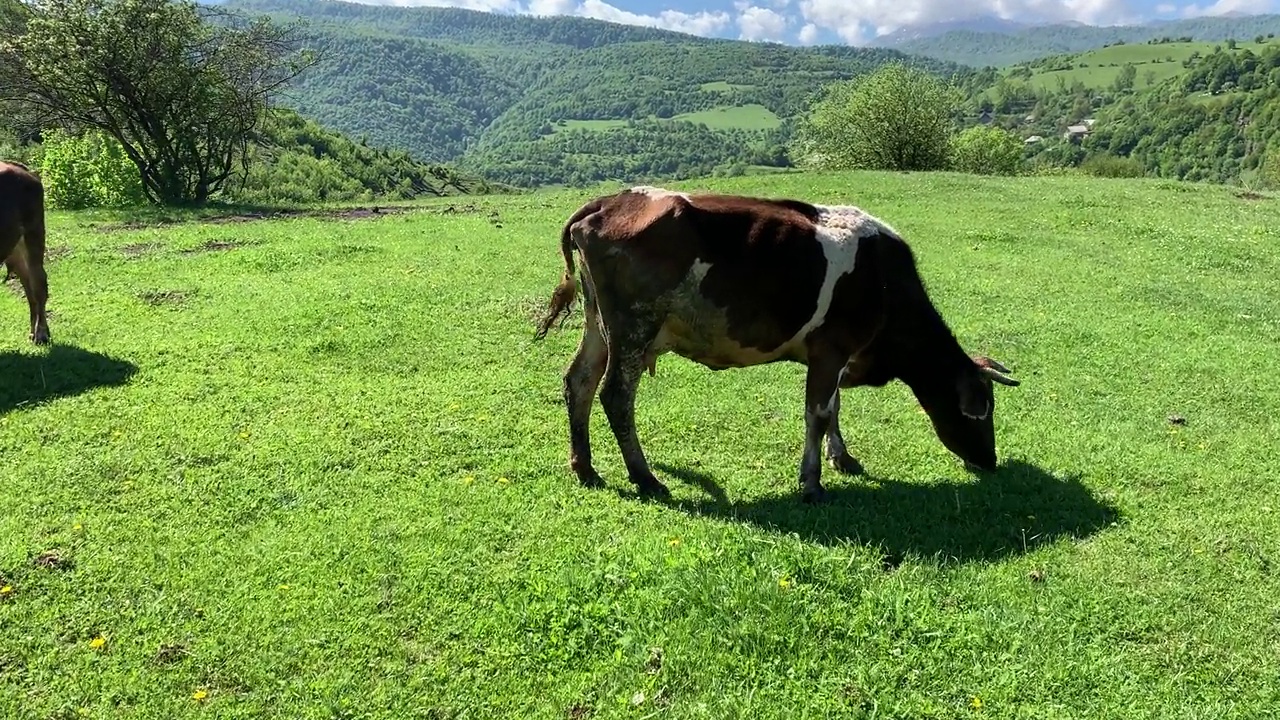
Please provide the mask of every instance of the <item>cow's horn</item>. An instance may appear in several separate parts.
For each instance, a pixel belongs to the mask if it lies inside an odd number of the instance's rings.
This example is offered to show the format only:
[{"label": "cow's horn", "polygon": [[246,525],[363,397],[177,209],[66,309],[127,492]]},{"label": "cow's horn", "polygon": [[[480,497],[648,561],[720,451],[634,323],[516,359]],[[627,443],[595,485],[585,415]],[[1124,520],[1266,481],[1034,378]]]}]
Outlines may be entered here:
[{"label": "cow's horn", "polygon": [[1005,374],[1010,372],[1010,370],[994,359],[984,356],[978,356],[973,359],[984,374],[994,381],[1008,386],[1015,387],[1019,385],[1020,381],[1014,379]]}]

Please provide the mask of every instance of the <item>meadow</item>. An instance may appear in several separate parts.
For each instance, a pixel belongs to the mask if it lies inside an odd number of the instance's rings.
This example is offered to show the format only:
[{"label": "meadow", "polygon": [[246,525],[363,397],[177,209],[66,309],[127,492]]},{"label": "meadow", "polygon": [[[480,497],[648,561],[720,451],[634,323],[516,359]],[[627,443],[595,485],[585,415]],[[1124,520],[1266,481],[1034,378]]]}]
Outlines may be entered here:
[{"label": "meadow", "polygon": [[1280,458],[1280,388],[1273,380],[1280,340],[1280,199],[1240,197],[1232,188],[1147,180],[970,177],[939,173],[791,174],[672,184],[862,205],[908,237],[934,300],[967,350],[999,358],[1024,384],[997,390],[998,473],[977,479],[943,448],[904,385],[844,392],[842,428],[866,476],[823,475],[831,500],[818,508],[800,504],[794,481],[803,441],[803,367],[788,364],[714,373],[669,354],[640,383],[639,436],[672,501],[640,501],[632,490],[598,404],[591,432],[605,490],[581,489],[569,473],[561,375],[576,345],[582,312],[537,344],[532,329],[561,270],[557,232],[588,191],[428,201],[374,216],[157,223],[105,213],[50,213],[51,348],[28,346],[25,304],[17,292],[0,293],[0,716],[26,718],[1255,718],[1280,705],[1280,503],[1274,470]]},{"label": "meadow", "polygon": [[[1203,56],[1211,55],[1217,47],[1226,48],[1226,43],[1202,42],[1177,42],[1158,44],[1137,43],[1114,45],[1071,56],[1071,69],[1045,71],[1037,68],[1026,82],[1038,90],[1053,90],[1061,84],[1067,87],[1078,81],[1087,88],[1107,88],[1112,86],[1126,62],[1133,64],[1137,70],[1134,87],[1142,89],[1173,77],[1178,77],[1188,72],[1182,63],[1196,54]],[[1249,51],[1257,55],[1265,51],[1275,39],[1263,43],[1239,41],[1233,53]]]},{"label": "meadow", "polygon": [[[766,107],[758,104],[748,104],[737,106],[718,106],[707,110],[676,115],[671,120],[705,124],[710,130],[769,130],[781,125],[781,119]],[[551,126],[553,132],[571,130],[606,131],[628,126],[628,121],[623,119],[591,120],[568,119],[558,121]],[[649,116],[650,121],[658,118],[655,116]]]}]

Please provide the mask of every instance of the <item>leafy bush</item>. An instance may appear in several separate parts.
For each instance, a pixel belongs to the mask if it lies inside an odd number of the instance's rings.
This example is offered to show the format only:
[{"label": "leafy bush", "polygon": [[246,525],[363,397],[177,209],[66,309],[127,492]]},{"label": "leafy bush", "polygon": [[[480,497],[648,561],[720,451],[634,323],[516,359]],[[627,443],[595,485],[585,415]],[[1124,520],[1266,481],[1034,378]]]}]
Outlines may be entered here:
[{"label": "leafy bush", "polygon": [[1269,148],[1259,169],[1260,178],[1266,187],[1274,189],[1280,189],[1280,144]]},{"label": "leafy bush", "polygon": [[951,137],[950,165],[952,169],[965,173],[989,175],[1018,175],[1024,170],[1024,143],[1012,132],[993,126],[973,126]]},{"label": "leafy bush", "polygon": [[77,209],[95,207],[125,207],[139,205],[146,201],[138,168],[126,155],[118,142],[99,131],[90,131],[77,136],[60,129],[44,132],[42,145],[32,162],[40,172],[46,193],[46,201],[51,208],[64,209]]},{"label": "leafy bush", "polygon": [[263,131],[249,152],[249,172],[243,182],[224,193],[224,198],[246,203],[368,202],[377,199],[408,199],[421,196],[481,193],[498,190],[483,179],[466,176],[451,167],[420,162],[407,153],[368,146],[327,129],[293,111],[277,109],[266,120]]},{"label": "leafy bush", "polygon": [[825,169],[936,170],[945,167],[948,159],[951,118],[959,106],[962,97],[957,89],[924,70],[895,63],[886,65],[867,76],[831,84],[824,95],[798,125],[790,156],[801,164]]},{"label": "leafy bush", "polygon": [[1104,153],[1100,153],[1087,158],[1080,166],[1081,172],[1098,177],[1113,178],[1136,178],[1145,176],[1145,169],[1139,161],[1130,157],[1120,157]]}]

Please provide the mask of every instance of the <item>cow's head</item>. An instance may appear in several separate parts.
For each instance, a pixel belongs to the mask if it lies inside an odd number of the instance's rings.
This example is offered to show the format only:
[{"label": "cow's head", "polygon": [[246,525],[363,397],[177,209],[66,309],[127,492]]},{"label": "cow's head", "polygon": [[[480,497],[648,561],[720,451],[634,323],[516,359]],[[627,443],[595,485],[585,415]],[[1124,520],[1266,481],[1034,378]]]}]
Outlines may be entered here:
[{"label": "cow's head", "polygon": [[925,388],[917,388],[917,396],[930,419],[941,442],[968,465],[982,471],[995,470],[997,463],[996,446],[993,420],[994,408],[993,382],[1009,386],[1018,386],[1020,382],[1005,375],[1010,371],[996,361],[984,356],[972,357],[972,363],[966,363],[950,378],[940,378]]}]

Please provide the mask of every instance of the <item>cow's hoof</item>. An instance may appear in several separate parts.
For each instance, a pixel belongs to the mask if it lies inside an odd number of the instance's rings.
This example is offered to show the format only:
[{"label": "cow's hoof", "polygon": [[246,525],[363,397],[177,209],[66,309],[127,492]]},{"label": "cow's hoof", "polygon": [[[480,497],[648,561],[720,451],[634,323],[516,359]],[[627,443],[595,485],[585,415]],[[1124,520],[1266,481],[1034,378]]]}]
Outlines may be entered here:
[{"label": "cow's hoof", "polygon": [[604,487],[605,483],[602,477],[593,469],[578,474],[578,479],[581,486],[590,489],[596,489]]},{"label": "cow's hoof", "polygon": [[655,478],[650,477],[635,481],[639,495],[643,497],[658,499],[669,499],[671,496],[669,489],[662,483]]},{"label": "cow's hoof", "polygon": [[860,462],[850,454],[846,452],[836,456],[832,456],[828,458],[829,464],[836,470],[844,474],[853,475],[863,475],[864,469]]},{"label": "cow's hoof", "polygon": [[29,338],[34,345],[46,345],[50,343],[50,334],[46,331],[42,331],[30,335]]},{"label": "cow's hoof", "polygon": [[804,504],[819,504],[826,500],[826,490],[820,485],[807,487],[802,487],[801,492],[801,499]]}]

